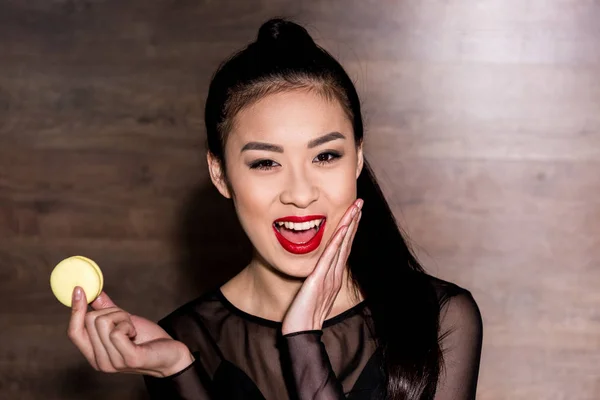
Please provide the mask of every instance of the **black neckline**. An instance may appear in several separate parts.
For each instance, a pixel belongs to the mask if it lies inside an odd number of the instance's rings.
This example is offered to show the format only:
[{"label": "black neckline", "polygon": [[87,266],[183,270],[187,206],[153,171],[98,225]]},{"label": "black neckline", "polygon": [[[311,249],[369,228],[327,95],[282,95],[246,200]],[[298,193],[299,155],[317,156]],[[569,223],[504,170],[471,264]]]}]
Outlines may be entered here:
[{"label": "black neckline", "polygon": [[[222,292],[219,287],[216,291],[216,295],[223,305],[226,308],[233,313],[244,319],[257,324],[273,328],[279,328],[282,326],[282,322],[271,320],[265,318],[250,314],[238,308],[229,301]],[[359,313],[366,305],[366,301],[364,300],[343,312],[324,321],[323,325],[323,329],[334,325],[341,322],[346,319]]]}]

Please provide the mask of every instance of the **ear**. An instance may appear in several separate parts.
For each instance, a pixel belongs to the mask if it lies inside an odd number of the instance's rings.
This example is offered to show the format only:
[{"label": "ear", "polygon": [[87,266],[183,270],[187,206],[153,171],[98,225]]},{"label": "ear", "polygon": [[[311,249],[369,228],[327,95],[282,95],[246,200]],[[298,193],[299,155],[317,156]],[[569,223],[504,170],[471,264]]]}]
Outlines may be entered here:
[{"label": "ear", "polygon": [[361,141],[357,147],[357,163],[356,174],[356,178],[357,180],[362,170],[364,164],[363,145],[362,139]]},{"label": "ear", "polygon": [[229,190],[223,168],[220,161],[209,151],[207,154],[207,158],[208,168],[210,176],[212,182],[221,194],[225,197],[229,199],[231,198],[230,190]]}]

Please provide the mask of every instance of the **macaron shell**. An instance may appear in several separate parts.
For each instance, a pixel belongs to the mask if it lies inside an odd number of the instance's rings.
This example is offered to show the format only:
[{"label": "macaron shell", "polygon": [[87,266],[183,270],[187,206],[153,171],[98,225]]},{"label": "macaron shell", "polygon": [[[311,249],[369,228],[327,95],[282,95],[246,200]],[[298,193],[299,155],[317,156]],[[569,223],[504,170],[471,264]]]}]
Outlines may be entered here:
[{"label": "macaron shell", "polygon": [[67,307],[72,307],[72,295],[75,287],[79,286],[84,290],[88,304],[94,300],[102,290],[101,283],[101,279],[94,265],[83,259],[74,256],[66,259],[57,264],[51,274],[50,281],[52,291],[58,300]]},{"label": "macaron shell", "polygon": [[100,268],[96,262],[84,256],[83,256],[77,255],[79,256],[73,256],[75,257],[83,260],[87,262],[92,265],[95,269],[100,278],[100,285],[99,290],[96,296],[96,297],[100,295],[102,291],[104,281],[102,272]]}]

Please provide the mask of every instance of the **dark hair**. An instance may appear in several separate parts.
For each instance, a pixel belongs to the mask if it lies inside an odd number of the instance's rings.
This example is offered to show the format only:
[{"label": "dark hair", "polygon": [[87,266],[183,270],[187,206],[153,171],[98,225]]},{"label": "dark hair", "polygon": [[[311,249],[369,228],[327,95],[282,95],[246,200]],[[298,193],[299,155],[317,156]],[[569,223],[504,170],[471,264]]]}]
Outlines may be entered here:
[{"label": "dark hair", "polygon": [[[363,216],[354,240],[349,260],[350,273],[365,299],[372,317],[374,333],[382,359],[381,368],[387,379],[385,399],[432,399],[435,393],[442,359],[438,337],[440,306],[434,289],[423,269],[411,252],[366,159],[357,183],[358,197],[364,199]],[[304,28],[292,22],[281,19],[272,19],[262,25],[255,41],[220,66],[211,82],[205,109],[205,120],[209,150],[225,168],[224,147],[235,116],[243,108],[269,94],[296,89],[309,90],[332,99],[339,101],[353,125],[356,144],[362,143],[364,129],[359,98],[353,83],[341,65],[326,51],[316,44]]]}]

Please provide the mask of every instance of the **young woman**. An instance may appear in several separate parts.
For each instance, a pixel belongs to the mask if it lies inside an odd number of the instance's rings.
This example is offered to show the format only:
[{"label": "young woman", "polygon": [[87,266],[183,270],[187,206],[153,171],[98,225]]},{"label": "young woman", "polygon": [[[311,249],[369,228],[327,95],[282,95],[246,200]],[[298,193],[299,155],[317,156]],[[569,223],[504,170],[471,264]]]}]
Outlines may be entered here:
[{"label": "young woman", "polygon": [[408,247],[363,155],[363,126],[359,98],[351,80],[339,63],[313,41],[305,29],[289,21],[269,20],[260,28],[257,40],[223,64],[213,78],[207,99],[205,118],[208,141],[207,160],[212,181],[222,195],[232,200],[240,221],[254,248],[252,260],[239,274],[219,288],[179,308],[157,324],[128,313],[114,305],[105,293],[92,303],[93,311],[88,312],[82,291],[75,289],[69,336],[94,368],[107,372],[143,373],[150,396],[157,399],[436,399],[474,399],[482,341],[482,319],[470,292],[426,274]]}]

